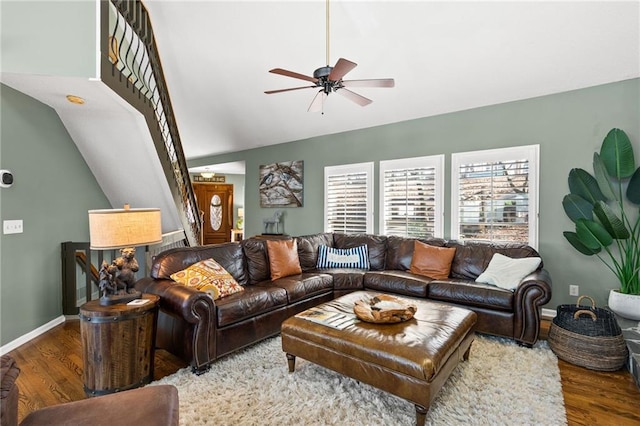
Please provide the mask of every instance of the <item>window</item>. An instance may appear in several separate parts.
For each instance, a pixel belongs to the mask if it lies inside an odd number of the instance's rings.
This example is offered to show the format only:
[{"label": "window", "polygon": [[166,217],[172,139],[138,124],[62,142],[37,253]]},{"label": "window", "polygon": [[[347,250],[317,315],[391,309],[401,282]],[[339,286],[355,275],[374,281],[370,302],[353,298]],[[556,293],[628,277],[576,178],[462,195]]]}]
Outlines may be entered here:
[{"label": "window", "polygon": [[325,167],[325,231],[343,233],[373,233],[373,190],[372,186],[373,162],[347,165]]},{"label": "window", "polygon": [[538,196],[538,179],[539,145],[452,154],[452,205],[451,238],[481,240],[501,242],[512,241],[525,243],[537,248]]},{"label": "window", "polygon": [[429,156],[380,162],[380,229],[382,234],[416,238],[434,236],[443,237],[443,217],[444,155]]}]

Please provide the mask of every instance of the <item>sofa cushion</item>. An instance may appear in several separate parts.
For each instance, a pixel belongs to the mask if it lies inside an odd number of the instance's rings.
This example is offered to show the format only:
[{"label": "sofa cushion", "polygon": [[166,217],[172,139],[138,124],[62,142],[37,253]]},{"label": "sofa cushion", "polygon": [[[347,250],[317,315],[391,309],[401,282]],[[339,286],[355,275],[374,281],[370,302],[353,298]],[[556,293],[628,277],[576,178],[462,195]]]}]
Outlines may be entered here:
[{"label": "sofa cushion", "polygon": [[247,284],[247,278],[245,262],[242,246],[237,242],[231,242],[222,244],[191,247],[182,247],[168,250],[156,255],[153,261],[150,273],[151,278],[170,279],[171,274],[182,270],[200,261],[212,258],[222,267],[233,276],[236,281],[241,285]]},{"label": "sofa cushion", "polygon": [[297,244],[296,240],[266,240],[269,262],[270,274],[272,281],[288,276],[300,274],[302,271],[299,262]]},{"label": "sofa cushion", "polygon": [[354,290],[360,290],[364,288],[364,276],[368,271],[364,269],[340,268],[332,268],[328,269],[317,270],[329,274],[333,279],[333,287],[335,291]]},{"label": "sofa cushion", "polygon": [[532,257],[516,259],[510,258],[499,253],[495,253],[487,268],[476,280],[475,282],[492,284],[505,289],[514,290],[522,280],[525,277],[537,269],[541,261],[539,257]]},{"label": "sofa cushion", "polygon": [[266,246],[266,240],[250,238],[241,242],[244,254],[246,258],[246,263],[248,275],[248,280],[249,284],[255,284],[270,279],[270,272]]},{"label": "sofa cushion", "polygon": [[490,285],[472,282],[466,280],[456,279],[449,279],[447,280],[434,280],[429,284],[427,297],[432,300],[454,303],[461,305],[513,312],[513,308],[514,292]]},{"label": "sofa cushion", "polygon": [[245,287],[245,291],[241,293],[237,293],[225,298],[216,301],[216,317],[218,327],[224,327],[261,314],[283,307],[287,306],[287,294],[284,289],[273,285],[265,286],[250,285]]},{"label": "sofa cushion", "polygon": [[330,268],[351,268],[368,270],[370,267],[367,245],[363,245],[347,249],[334,248],[321,245],[318,250],[317,269]]},{"label": "sofa cushion", "polygon": [[360,246],[364,244],[368,247],[370,266],[371,270],[383,270],[385,266],[387,244],[387,237],[382,235],[364,234],[336,234],[334,236],[334,247],[339,248],[351,248]]},{"label": "sofa cushion", "polygon": [[452,261],[455,254],[455,248],[442,247],[438,247],[423,243],[419,241],[414,241],[414,251],[409,272],[414,274],[427,276],[436,279],[445,279],[449,277]]},{"label": "sofa cushion", "polygon": [[[459,278],[473,281],[486,269],[492,258],[494,253],[499,253],[512,258],[536,257],[540,257],[537,251],[531,247],[527,245],[519,243],[496,243],[474,242],[469,241],[465,242],[452,240],[447,242],[447,247],[452,247],[456,248],[456,252],[452,264],[450,276],[453,278]],[[544,267],[541,261],[538,269]]]},{"label": "sofa cushion", "polygon": [[446,243],[445,239],[437,238],[429,238],[419,239],[396,236],[388,236],[387,241],[386,270],[399,270],[408,271],[410,268],[414,250],[414,241],[417,240],[433,246],[444,247]]},{"label": "sofa cushion", "polygon": [[432,279],[428,277],[413,274],[403,271],[371,271],[366,273],[364,277],[364,285],[365,289],[369,289],[417,297],[425,297],[427,294],[427,288]]},{"label": "sofa cushion", "polygon": [[239,292],[243,291],[243,287],[238,284],[232,276],[213,259],[205,259],[171,275],[171,279],[181,284],[204,292],[208,294],[215,300]]},{"label": "sofa cushion", "polygon": [[298,255],[301,268],[303,272],[307,272],[316,268],[319,246],[324,245],[329,247],[333,247],[333,233],[322,233],[306,236],[300,236],[295,238],[298,248]]},{"label": "sofa cushion", "polygon": [[331,292],[333,287],[332,285],[333,281],[331,275],[320,273],[304,273],[296,275],[288,276],[269,282],[258,283],[256,286],[276,286],[285,290],[287,294],[287,299],[290,304],[306,299],[319,294]]}]

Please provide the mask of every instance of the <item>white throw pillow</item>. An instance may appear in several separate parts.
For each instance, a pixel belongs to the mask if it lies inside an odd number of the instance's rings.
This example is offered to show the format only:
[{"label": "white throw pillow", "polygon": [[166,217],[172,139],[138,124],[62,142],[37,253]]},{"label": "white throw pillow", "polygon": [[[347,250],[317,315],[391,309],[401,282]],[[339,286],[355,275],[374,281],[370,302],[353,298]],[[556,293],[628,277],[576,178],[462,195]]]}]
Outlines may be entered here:
[{"label": "white throw pillow", "polygon": [[511,258],[495,252],[487,268],[476,280],[475,282],[492,284],[505,289],[514,290],[523,278],[537,269],[541,262],[541,258],[537,257],[515,258]]}]

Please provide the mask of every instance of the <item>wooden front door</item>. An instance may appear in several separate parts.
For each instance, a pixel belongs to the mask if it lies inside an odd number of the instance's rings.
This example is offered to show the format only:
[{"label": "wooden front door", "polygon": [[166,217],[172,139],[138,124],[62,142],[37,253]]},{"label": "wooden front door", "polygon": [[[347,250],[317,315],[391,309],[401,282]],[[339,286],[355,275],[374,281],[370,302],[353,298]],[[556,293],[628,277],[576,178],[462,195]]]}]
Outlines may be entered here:
[{"label": "wooden front door", "polygon": [[231,241],[231,230],[233,227],[233,184],[198,183],[194,183],[193,185],[197,200],[198,208],[203,216],[203,245],[224,243]]}]

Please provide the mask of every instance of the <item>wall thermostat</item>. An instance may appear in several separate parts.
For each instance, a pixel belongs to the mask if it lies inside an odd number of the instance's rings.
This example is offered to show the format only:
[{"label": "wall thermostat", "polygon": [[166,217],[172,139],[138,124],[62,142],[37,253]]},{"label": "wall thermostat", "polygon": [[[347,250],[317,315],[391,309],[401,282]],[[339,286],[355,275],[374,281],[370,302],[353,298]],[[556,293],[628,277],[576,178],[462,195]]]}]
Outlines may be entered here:
[{"label": "wall thermostat", "polygon": [[0,187],[4,188],[8,188],[12,186],[14,179],[13,174],[8,170],[0,170]]}]

